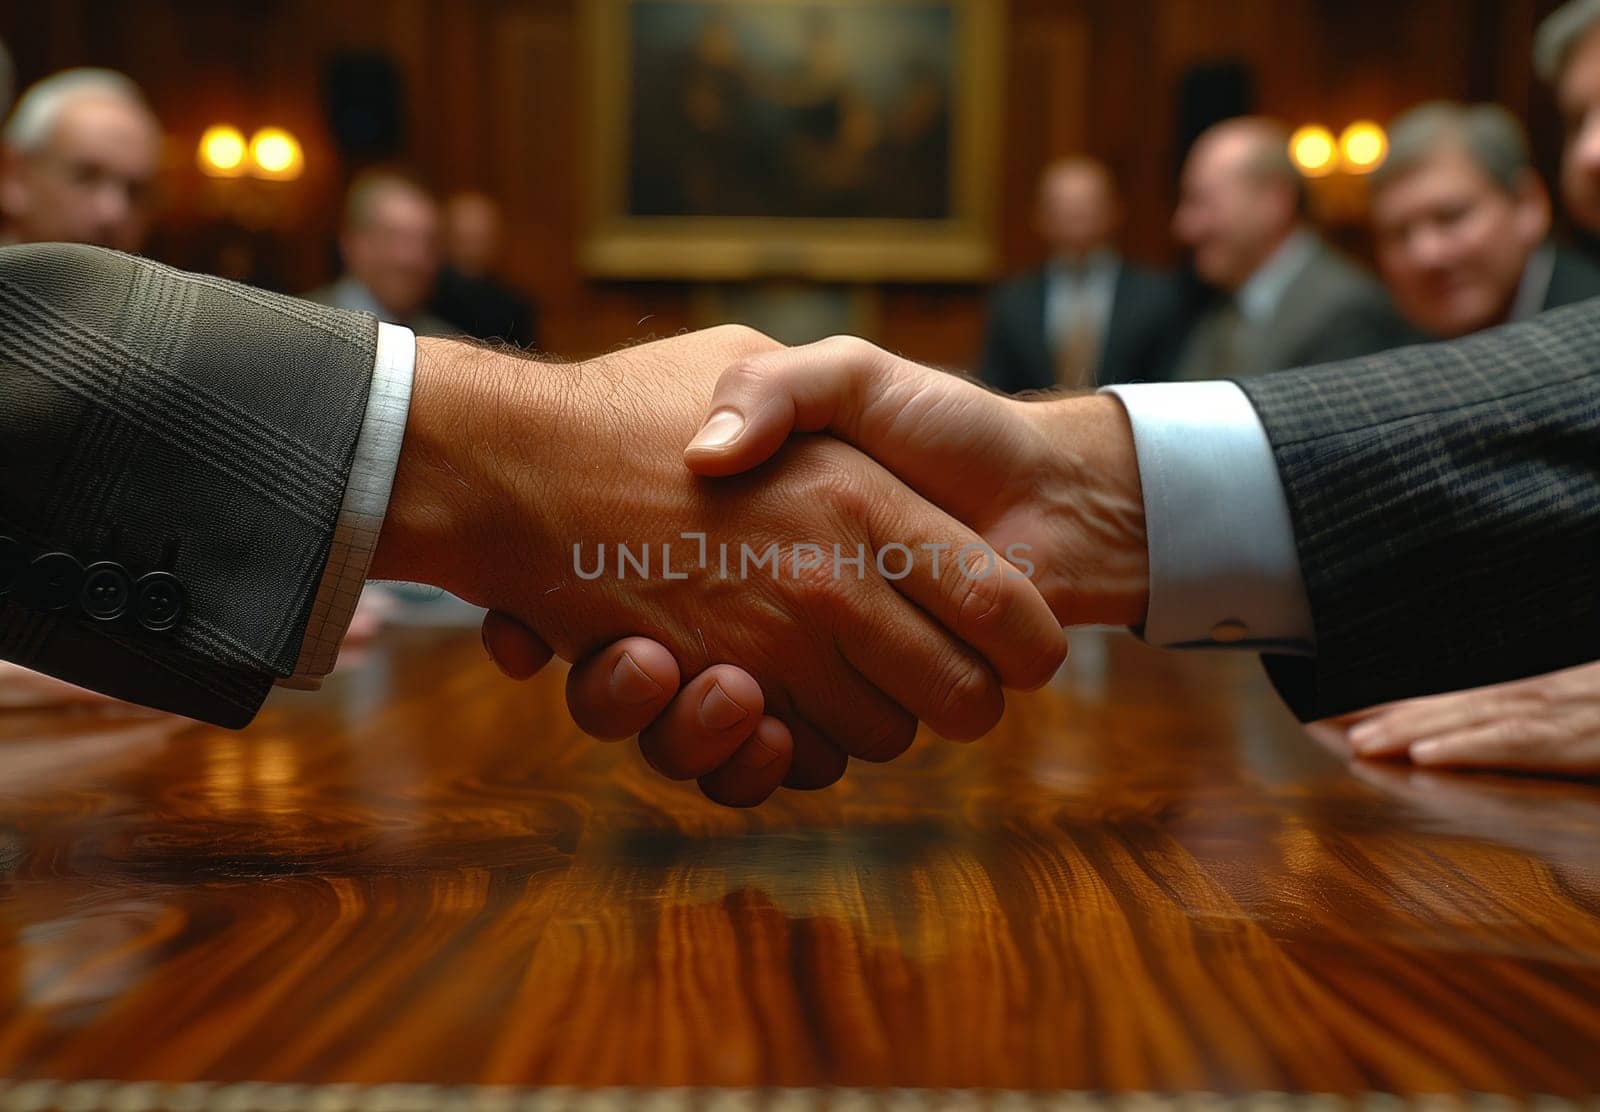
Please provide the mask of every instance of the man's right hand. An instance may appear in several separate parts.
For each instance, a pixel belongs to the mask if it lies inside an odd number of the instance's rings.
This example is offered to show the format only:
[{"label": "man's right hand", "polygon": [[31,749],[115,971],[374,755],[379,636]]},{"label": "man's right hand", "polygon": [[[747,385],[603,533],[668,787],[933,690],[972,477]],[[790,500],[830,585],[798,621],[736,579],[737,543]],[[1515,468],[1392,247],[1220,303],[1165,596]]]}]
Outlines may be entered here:
[{"label": "man's right hand", "polygon": [[[549,366],[440,341],[419,341],[412,417],[372,575],[434,582],[475,603],[514,615],[569,661],[628,636],[651,638],[693,679],[642,740],[651,763],[672,777],[714,777],[737,757],[782,759],[777,723],[750,720],[751,691],[732,667],[702,677],[708,666],[738,664],[757,685],[766,717],[780,719],[793,739],[793,756],[781,782],[803,788],[832,783],[850,756],[881,761],[904,751],[920,718],[948,737],[974,737],[992,727],[1003,707],[1000,685],[1028,688],[1047,681],[1066,651],[1059,626],[1033,586],[999,562],[977,534],[913,494],[863,455],[829,438],[804,438],[784,447],[772,464],[735,479],[707,483],[683,469],[680,452],[710,403],[716,370],[776,347],[749,329],[721,328],[646,345],[586,364]],[[624,650],[603,676],[614,703],[658,698],[650,669]],[[892,584],[876,573],[873,554],[897,544],[916,555],[909,574]],[[738,576],[741,552],[765,553],[775,543],[783,561],[775,577],[768,565]],[[618,544],[653,554],[650,576],[619,568]],[[826,556],[819,567],[795,567],[795,545],[816,545]],[[964,548],[989,565],[990,574],[972,574],[956,556]],[[833,561],[833,545],[847,558],[866,550],[864,574]],[[683,533],[705,533],[710,567],[699,568],[696,543]],[[732,577],[719,576],[722,544],[729,546]],[[659,566],[665,545],[672,545],[673,579]],[[589,578],[603,545],[604,575]],[[928,552],[944,554],[936,574]]]}]

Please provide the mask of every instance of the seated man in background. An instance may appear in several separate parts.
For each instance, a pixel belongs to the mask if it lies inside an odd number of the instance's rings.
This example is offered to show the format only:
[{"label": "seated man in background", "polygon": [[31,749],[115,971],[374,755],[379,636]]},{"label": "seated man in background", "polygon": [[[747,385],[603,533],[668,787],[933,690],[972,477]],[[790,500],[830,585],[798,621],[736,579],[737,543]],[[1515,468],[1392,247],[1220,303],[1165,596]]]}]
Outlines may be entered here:
[{"label": "seated man in background", "polygon": [[1273,120],[1240,117],[1213,126],[1197,139],[1184,165],[1173,227],[1175,237],[1192,251],[1196,274],[1218,292],[1218,301],[1201,316],[1190,333],[1178,363],[1177,378],[1190,380],[1247,376],[1364,355],[1392,347],[1405,333],[1381,286],[1363,270],[1328,247],[1309,224],[1304,183],[1288,156],[1288,131]]},{"label": "seated man in background", "polygon": [[392,170],[371,170],[359,175],[347,190],[339,243],[344,272],[335,282],[304,295],[309,299],[336,308],[369,313],[387,323],[405,326],[418,335],[439,336],[459,334],[458,330],[426,309],[440,268],[439,213],[434,197],[414,181]]},{"label": "seated man in background", "polygon": [[439,274],[431,311],[467,336],[485,340],[506,340],[530,349],[537,346],[536,311],[529,300],[494,276],[502,254],[502,215],[493,199],[478,191],[461,191],[449,197],[444,206],[444,264]]},{"label": "seated man in background", "polygon": [[82,68],[61,71],[40,81],[24,92],[5,125],[0,170],[0,208],[5,242],[70,242],[100,245],[133,252],[142,250],[148,234],[162,139],[161,128],[138,87],[124,75],[109,70]]},{"label": "seated man in background", "polygon": [[1177,325],[1178,299],[1175,283],[1168,277],[1130,263],[1118,254],[1115,244],[1121,221],[1121,203],[1110,170],[1093,159],[1079,157],[1060,160],[1047,168],[1039,184],[1037,226],[1052,255],[1043,268],[1000,285],[991,301],[980,370],[983,380],[1008,393],[1057,387],[1078,388],[1166,376]]},{"label": "seated man in background", "polygon": [[[79,242],[140,251],[148,234],[161,142],[161,128],[137,86],[124,75],[108,70],[80,68],[58,72],[28,88],[5,124],[0,162],[0,240],[7,242]],[[5,663],[0,663],[0,707],[31,707],[106,703],[102,695]],[[0,44],[0,118],[5,118],[11,91],[11,61]]]},{"label": "seated man in background", "polygon": [[1405,113],[1391,124],[1389,156],[1370,176],[1370,213],[1380,271],[1398,309],[1425,338],[1450,338],[1534,315],[1545,310],[1600,295],[1600,267],[1575,250],[1550,242],[1550,201],[1543,182],[1533,168],[1523,128],[1501,106],[1430,103]]}]

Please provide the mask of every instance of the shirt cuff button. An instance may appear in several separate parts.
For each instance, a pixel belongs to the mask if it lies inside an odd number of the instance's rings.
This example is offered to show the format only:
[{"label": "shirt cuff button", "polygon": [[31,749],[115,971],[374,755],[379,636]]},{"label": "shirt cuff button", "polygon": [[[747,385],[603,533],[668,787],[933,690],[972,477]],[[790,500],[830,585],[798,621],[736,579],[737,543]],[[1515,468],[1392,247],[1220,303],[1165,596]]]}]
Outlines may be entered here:
[{"label": "shirt cuff button", "polygon": [[1248,636],[1249,630],[1245,623],[1235,619],[1227,619],[1217,623],[1212,627],[1210,635],[1214,642],[1229,644],[1240,642]]}]

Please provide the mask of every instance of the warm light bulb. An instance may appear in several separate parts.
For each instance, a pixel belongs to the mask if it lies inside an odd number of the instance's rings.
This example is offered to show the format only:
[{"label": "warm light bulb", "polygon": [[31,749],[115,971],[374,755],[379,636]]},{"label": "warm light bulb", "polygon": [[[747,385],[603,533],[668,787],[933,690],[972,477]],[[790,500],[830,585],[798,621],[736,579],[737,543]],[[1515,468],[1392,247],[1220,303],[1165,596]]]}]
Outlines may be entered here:
[{"label": "warm light bulb", "polygon": [[1345,128],[1340,138],[1339,145],[1345,168],[1353,173],[1367,173],[1381,164],[1387,153],[1387,140],[1383,129],[1376,123],[1364,120],[1354,122]]},{"label": "warm light bulb", "polygon": [[1289,144],[1289,153],[1292,160],[1301,173],[1309,177],[1320,177],[1331,173],[1335,168],[1336,147],[1333,135],[1326,127],[1312,124],[1301,127],[1292,135]]},{"label": "warm light bulb", "polygon": [[299,176],[303,169],[303,154],[299,143],[292,134],[280,128],[269,127],[258,130],[251,139],[249,149],[253,170],[260,177],[282,180],[291,180]]},{"label": "warm light bulb", "polygon": [[203,173],[218,177],[233,177],[243,173],[246,150],[245,138],[238,129],[230,125],[218,124],[210,127],[202,134],[197,151],[197,162]]}]

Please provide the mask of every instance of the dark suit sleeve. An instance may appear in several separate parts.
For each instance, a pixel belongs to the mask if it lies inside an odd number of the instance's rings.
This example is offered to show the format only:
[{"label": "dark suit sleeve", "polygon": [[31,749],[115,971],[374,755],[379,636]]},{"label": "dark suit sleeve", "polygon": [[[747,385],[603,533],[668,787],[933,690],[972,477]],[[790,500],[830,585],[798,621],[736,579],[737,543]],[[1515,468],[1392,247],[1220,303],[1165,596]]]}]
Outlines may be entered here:
[{"label": "dark suit sleeve", "polygon": [[1348,363],[1272,375],[1240,382],[1261,415],[1285,486],[1316,635],[1316,657],[1268,659],[1269,673],[1296,713],[1308,720],[1404,697],[1466,688],[1550,671],[1600,657],[1600,301],[1451,343],[1406,348]]},{"label": "dark suit sleeve", "polygon": [[0,498],[0,658],[129,700],[236,728],[249,722],[275,678],[290,675],[326,562],[370,388],[377,340],[376,320],[169,268],[107,250],[63,244],[0,248]]}]

